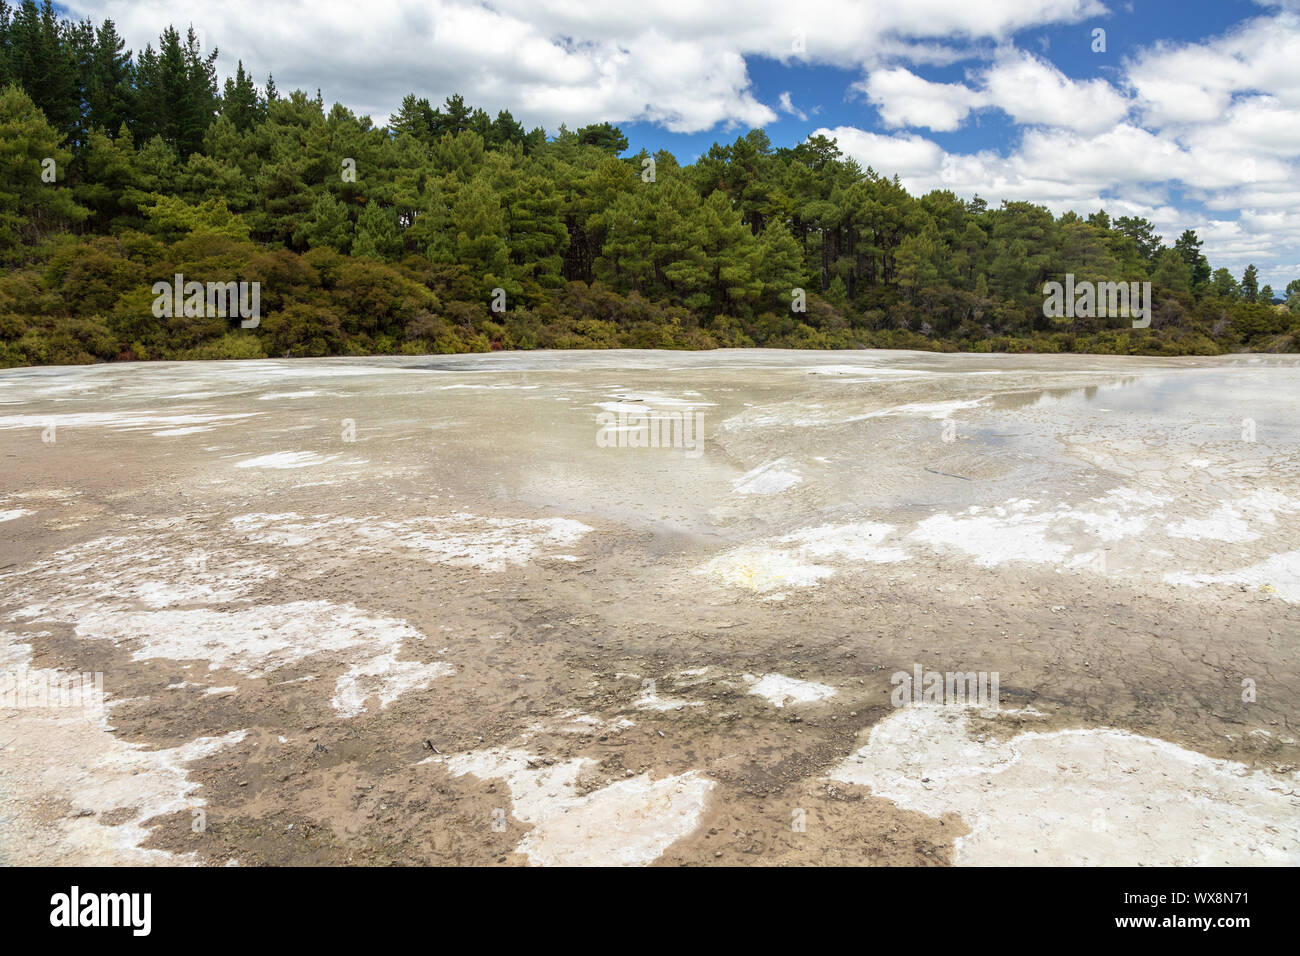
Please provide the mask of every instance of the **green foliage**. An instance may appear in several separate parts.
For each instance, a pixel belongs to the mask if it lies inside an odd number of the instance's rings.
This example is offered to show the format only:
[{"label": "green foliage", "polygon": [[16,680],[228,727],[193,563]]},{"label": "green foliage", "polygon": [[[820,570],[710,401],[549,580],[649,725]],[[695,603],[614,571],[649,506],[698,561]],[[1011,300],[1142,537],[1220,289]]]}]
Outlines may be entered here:
[{"label": "green foliage", "polygon": [[314,249],[324,246],[340,253],[347,253],[353,242],[353,226],[346,207],[327,192],[322,192],[315,200],[309,212],[293,235],[295,245],[308,247]]},{"label": "green foliage", "polygon": [[1152,275],[1152,281],[1164,288],[1182,292],[1192,292],[1194,270],[1177,251],[1168,249],[1162,251],[1157,258],[1156,267]]},{"label": "green foliage", "polygon": [[1219,268],[1213,272],[1210,289],[1212,294],[1223,298],[1234,298],[1240,294],[1240,286],[1229,270],[1225,268]]},{"label": "green foliage", "polygon": [[1201,252],[1202,242],[1193,230],[1185,230],[1176,242],[1174,247],[1179,253],[1192,271],[1192,279],[1193,287],[1199,290],[1208,282],[1211,275],[1211,268],[1206,258]]},{"label": "green foliage", "polygon": [[219,103],[215,68],[216,50],[204,53],[193,27],[188,30],[184,39],[169,25],[160,36],[158,52],[147,44],[138,61],[136,73],[138,108],[136,115],[136,136],[142,140],[159,136],[183,158],[201,147],[206,130],[215,117]]},{"label": "green foliage", "polygon": [[[352,251],[356,257],[381,261],[390,261],[401,253],[403,244],[396,217],[392,211],[375,204],[367,204],[358,217]],[[344,228],[341,221],[335,228],[340,231]]]},{"label": "green foliage", "polygon": [[249,226],[242,218],[229,210],[224,199],[211,199],[197,205],[188,204],[175,196],[155,195],[145,211],[150,231],[172,241],[194,234],[214,234],[237,240],[247,240],[250,235]]},{"label": "green foliage", "polygon": [[[0,128],[0,364],[589,347],[696,348],[751,346],[1130,353],[1183,356],[1245,349],[1296,350],[1300,341],[1300,279],[1287,285],[1288,309],[1270,308],[1253,265],[1239,283],[1227,269],[1212,270],[1192,229],[1167,246],[1145,218],[1053,213],[1028,202],[989,203],[939,190],[915,198],[893,179],[845,158],[834,140],[818,135],[792,148],[774,148],[763,130],[751,130],[683,167],[666,151],[627,156],[628,138],[610,123],[528,132],[506,109],[490,114],[453,93],[439,106],[409,94],[385,127],[298,89],[282,96],[269,76],[261,89],[241,65],[218,91],[214,50],[203,51],[194,32],[167,28],[137,56],[127,50],[113,23],[60,21],[51,3],[0,3],[0,85]],[[219,316],[154,318],[152,286],[177,274],[200,281],[260,282],[262,322],[250,330]],[[1152,282],[1155,304],[1151,328],[1137,330],[1127,318],[1044,318],[1044,282]],[[505,293],[505,312],[489,309],[498,289]]]},{"label": "green foliage", "polygon": [[0,91],[0,256],[22,243],[31,244],[49,233],[85,219],[88,211],[76,204],[66,181],[71,154],[58,146],[58,134],[32,100],[22,89],[12,85]]},{"label": "green foliage", "polygon": [[1258,271],[1254,265],[1250,263],[1244,273],[1240,285],[1240,295],[1246,302],[1255,303],[1259,298]]},{"label": "green foliage", "polygon": [[606,152],[616,155],[620,154],[628,148],[628,139],[620,130],[609,123],[605,123],[589,125],[577,131],[577,140],[580,144],[594,146]]}]

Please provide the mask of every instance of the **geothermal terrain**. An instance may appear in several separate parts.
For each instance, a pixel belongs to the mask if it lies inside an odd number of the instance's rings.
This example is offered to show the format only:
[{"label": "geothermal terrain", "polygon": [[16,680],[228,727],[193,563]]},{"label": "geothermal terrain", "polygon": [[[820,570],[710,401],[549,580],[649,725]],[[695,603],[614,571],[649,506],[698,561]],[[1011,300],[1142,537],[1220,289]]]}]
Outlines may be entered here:
[{"label": "geothermal terrain", "polygon": [[[725,864],[1300,864],[1300,364],[1283,356],[1202,359],[757,351],[598,352],[116,365],[0,371],[0,763],[0,862],[12,864]],[[947,673],[989,675],[998,699],[961,700],[946,692]],[[679,447],[637,447],[643,421],[692,424]],[[84,676],[78,694],[41,696]]]}]

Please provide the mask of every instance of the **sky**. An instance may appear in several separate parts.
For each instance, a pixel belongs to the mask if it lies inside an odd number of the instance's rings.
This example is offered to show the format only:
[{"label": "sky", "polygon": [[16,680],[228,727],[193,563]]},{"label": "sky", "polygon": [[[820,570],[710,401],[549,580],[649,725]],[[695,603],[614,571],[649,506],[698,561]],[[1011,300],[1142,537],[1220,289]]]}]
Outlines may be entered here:
[{"label": "sky", "polygon": [[1252,262],[1278,293],[1300,272],[1300,0],[727,0],[443,0],[358,3],[354,0],[72,0],[57,5],[64,14],[114,21],[132,49],[139,50],[169,23],[197,28],[207,48],[220,48],[219,73],[232,74],[239,59],[259,80],[273,72],[278,89],[316,92],[382,124],[409,91],[437,103],[454,91],[493,114],[504,108],[531,129],[613,122],[628,134],[632,151],[667,149],[684,162],[753,128],[763,127],[775,146],[791,146],[816,133],[835,138],[843,152],[919,194],[937,188],[990,201],[1027,200],[1053,210],[1145,216],[1170,245],[1186,227],[1197,230],[1213,267],[1227,266],[1238,276]]}]

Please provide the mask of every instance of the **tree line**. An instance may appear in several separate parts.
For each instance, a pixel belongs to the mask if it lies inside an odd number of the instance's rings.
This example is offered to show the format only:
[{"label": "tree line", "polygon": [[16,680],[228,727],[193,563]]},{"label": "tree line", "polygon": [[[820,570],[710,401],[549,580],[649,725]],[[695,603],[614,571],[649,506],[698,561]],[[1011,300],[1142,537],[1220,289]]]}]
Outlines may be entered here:
[{"label": "tree line", "polygon": [[[411,94],[383,126],[299,89],[282,96],[271,77],[258,84],[240,63],[219,87],[216,49],[204,51],[194,30],[167,28],[139,54],[127,50],[113,23],[60,19],[50,4],[0,4],[0,365],[147,359],[446,352],[511,348],[783,346],[1187,354],[1300,350],[1300,280],[1289,283],[1281,307],[1251,265],[1240,278],[1211,266],[1191,229],[1169,244],[1142,218],[1062,214],[1029,203],[965,200],[943,189],[912,197],[895,178],[857,164],[824,136],[776,149],[762,130],[753,130],[683,166],[667,151],[628,154],[628,138],[608,122],[559,131],[527,130],[505,109],[493,117],[453,93],[438,106]],[[202,281],[259,281],[265,318],[257,329],[242,329],[219,316],[153,315],[151,286],[178,273]],[[1079,281],[1150,281],[1156,290],[1150,328],[1137,329],[1124,317],[1049,318],[1043,314],[1043,285],[1070,273]]]}]

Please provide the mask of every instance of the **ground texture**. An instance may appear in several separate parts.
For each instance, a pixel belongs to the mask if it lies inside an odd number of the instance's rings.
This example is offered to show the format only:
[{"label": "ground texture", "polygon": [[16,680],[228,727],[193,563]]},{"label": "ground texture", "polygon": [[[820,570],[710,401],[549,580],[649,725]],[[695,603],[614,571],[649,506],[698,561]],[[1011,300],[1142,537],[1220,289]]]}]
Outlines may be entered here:
[{"label": "ground texture", "polygon": [[[1300,369],[1293,360],[732,351],[712,353],[615,352],[98,366],[0,372],[0,787],[0,863],[739,864],[1300,863],[1300,663]],[[997,701],[959,698],[965,674],[996,682]],[[671,447],[637,447],[648,423],[667,428]],[[48,692],[91,674],[74,700]]]}]

